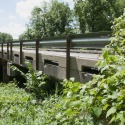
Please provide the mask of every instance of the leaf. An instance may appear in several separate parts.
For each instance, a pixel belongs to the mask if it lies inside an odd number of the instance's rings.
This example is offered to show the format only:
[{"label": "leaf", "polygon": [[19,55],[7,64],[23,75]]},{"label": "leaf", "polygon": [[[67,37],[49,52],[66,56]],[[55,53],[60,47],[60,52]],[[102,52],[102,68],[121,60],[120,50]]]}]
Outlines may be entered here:
[{"label": "leaf", "polygon": [[113,116],[109,123],[109,124],[113,122],[115,120],[115,116]]},{"label": "leaf", "polygon": [[73,112],[71,108],[69,108],[65,111],[65,115],[69,116],[73,114]]},{"label": "leaf", "polygon": [[114,83],[115,78],[113,77],[108,77],[107,80],[108,85],[109,84]]},{"label": "leaf", "polygon": [[98,117],[101,115],[102,111],[102,107],[94,107],[93,110],[95,116]]},{"label": "leaf", "polygon": [[103,108],[103,110],[106,110],[109,106],[109,104],[106,104]]},{"label": "leaf", "polygon": [[122,78],[125,73],[125,69],[123,69],[120,73],[120,75]]},{"label": "leaf", "polygon": [[116,112],[116,107],[114,107],[110,108],[107,112],[106,117],[108,117],[112,114]]},{"label": "leaf", "polygon": [[125,119],[125,112],[123,112],[123,116]]},{"label": "leaf", "polygon": [[69,105],[72,107],[79,107],[81,105],[81,101],[79,99],[78,101],[74,101]]},{"label": "leaf", "polygon": [[105,60],[108,56],[108,51],[105,51],[103,54],[103,57]]},{"label": "leaf", "polygon": [[74,82],[75,78],[73,77],[69,79],[71,80],[69,81]]},{"label": "leaf", "polygon": [[59,113],[55,116],[58,121],[61,117],[62,116],[61,113]]},{"label": "leaf", "polygon": [[32,100],[31,103],[35,105],[36,104],[36,100]]},{"label": "leaf", "polygon": [[117,92],[113,92],[113,94],[112,95],[108,95],[109,100],[110,98],[113,99],[117,99],[118,97],[118,93]]},{"label": "leaf", "polygon": [[23,97],[22,100],[22,102],[24,102],[28,101],[29,98],[27,97]]},{"label": "leaf", "polygon": [[109,67],[107,64],[105,67],[101,69],[101,73],[102,73],[106,70],[110,68]]},{"label": "leaf", "polygon": [[79,82],[75,82],[77,83],[73,83],[73,86],[71,90],[73,91],[73,93],[79,92],[78,91],[81,85]]},{"label": "leaf", "polygon": [[[93,124],[96,125],[103,125],[100,120],[98,120]],[[86,123],[88,124],[86,125],[92,125],[90,124]]]},{"label": "leaf", "polygon": [[116,120],[119,119],[122,121],[125,121],[124,117],[124,113],[121,112],[117,114]]},{"label": "leaf", "polygon": [[9,113],[12,114],[13,112],[13,110],[11,109],[9,109]]}]

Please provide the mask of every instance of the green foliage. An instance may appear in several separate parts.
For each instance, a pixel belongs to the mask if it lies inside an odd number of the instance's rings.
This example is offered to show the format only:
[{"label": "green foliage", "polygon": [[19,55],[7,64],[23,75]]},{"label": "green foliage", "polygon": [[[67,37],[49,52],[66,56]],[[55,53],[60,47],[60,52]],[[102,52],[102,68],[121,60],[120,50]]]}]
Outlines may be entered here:
[{"label": "green foliage", "polygon": [[45,2],[39,7],[36,6],[32,11],[29,24],[27,25],[27,29],[24,33],[19,36],[19,39],[29,39],[40,38],[50,36],[55,36],[60,35],[64,33],[69,33],[70,29],[71,29],[72,13],[68,5],[63,2],[58,2],[57,0],[53,0],[49,3]]},{"label": "green foliage", "polygon": [[107,31],[111,30],[112,23],[114,19],[114,18],[118,17],[122,14],[125,7],[125,1],[123,0],[74,0],[75,6],[75,12],[77,17],[80,24],[80,28],[81,32],[89,31],[92,32],[103,31]]},{"label": "green foliage", "polygon": [[125,1],[123,0],[73,0],[74,2],[74,9],[70,9],[68,4],[63,2],[58,2],[58,0],[51,0],[50,4],[49,2],[43,2],[42,5],[34,7],[34,8],[31,13],[30,21],[27,25],[26,30],[24,33],[19,36],[19,39],[36,39],[44,37],[54,36],[58,36],[70,33],[79,33],[90,32],[107,31],[111,31],[111,27],[114,19],[118,17],[122,14],[125,7]]},{"label": "green foliage", "polygon": [[45,75],[41,72],[43,71],[40,71],[36,72],[38,71],[33,71],[32,66],[31,64],[27,63],[29,69],[28,73],[27,73],[24,75],[27,81],[25,84],[26,85],[26,89],[31,92],[32,92],[33,95],[37,97],[35,98],[44,98],[44,95],[45,97],[47,90],[46,92],[45,86],[45,82],[46,84],[45,79]]},{"label": "green foliage", "polygon": [[5,42],[12,42],[13,40],[13,38],[10,34],[6,33],[1,33],[0,31],[0,43]]},{"label": "green foliage", "polygon": [[[59,80],[57,80],[42,73],[44,72],[40,71],[35,71],[32,69],[32,65],[28,62],[25,62],[27,66],[28,70],[28,72],[26,74],[24,73],[16,67],[14,66],[10,67],[14,70],[16,70],[20,72],[23,77],[24,75],[24,77],[26,80],[25,87],[26,85],[26,90],[30,92],[36,99],[43,99],[47,96],[51,94],[55,93],[56,89],[57,86],[59,90],[60,88],[61,90],[61,87],[59,83]],[[59,93],[58,90],[57,93]]]},{"label": "green foliage", "polygon": [[[3,125],[28,125],[33,123],[34,125],[34,118],[37,117],[36,112],[39,109],[34,105],[33,102],[34,101],[32,97],[32,96],[28,94],[22,89],[17,88],[14,84],[10,83],[8,85],[2,84],[0,84],[0,124]],[[36,107],[36,111],[34,108],[33,110],[33,105],[35,109],[35,107]]]},{"label": "green foliage", "polygon": [[34,34],[33,33],[33,29],[32,29],[27,26],[26,31],[19,36],[19,40],[29,40],[35,38]]},{"label": "green foliage", "polygon": [[67,32],[65,31],[69,29],[70,29],[70,24],[72,20],[71,18],[72,14],[68,4],[66,3],[65,5],[62,1],[62,3],[57,1],[58,0],[52,0],[52,2],[49,6],[49,11],[47,16],[49,16],[46,18],[49,18],[48,23],[49,27],[48,25],[48,30],[47,32],[49,36],[55,36],[60,35]]},{"label": "green foliage", "polygon": [[[91,97],[91,102],[87,103],[86,101],[86,110],[90,112],[91,113],[93,113],[93,109],[96,107],[100,108],[99,114],[99,118],[95,118],[95,116],[98,116],[95,112],[93,117],[95,120],[99,120],[102,124],[106,125],[105,124],[121,125],[125,124],[124,110],[125,108],[124,104],[125,102],[125,95],[124,97],[125,91],[124,92],[125,84],[125,65],[124,48],[125,30],[125,14],[124,14],[120,17],[115,19],[113,27],[113,36],[111,39],[111,44],[109,45],[103,50],[103,55],[102,53],[103,60],[102,60],[98,62],[99,70],[101,71],[101,75],[98,75],[94,77],[93,81],[90,82],[85,85],[81,91],[84,97],[84,98],[88,96],[90,99]],[[93,88],[94,85],[96,85],[97,86]],[[97,108],[96,111],[98,112]]]},{"label": "green foliage", "polygon": [[42,119],[43,124],[56,125],[94,125],[92,122],[91,118],[92,118],[84,109],[84,105],[83,100],[80,95],[79,92],[81,88],[81,84],[79,83],[74,82],[73,79],[68,80],[70,81],[65,80],[62,82],[63,88],[63,92],[61,96],[55,95],[49,97],[51,98],[46,99],[42,102],[42,106],[44,110],[44,114],[42,115],[43,121]]}]

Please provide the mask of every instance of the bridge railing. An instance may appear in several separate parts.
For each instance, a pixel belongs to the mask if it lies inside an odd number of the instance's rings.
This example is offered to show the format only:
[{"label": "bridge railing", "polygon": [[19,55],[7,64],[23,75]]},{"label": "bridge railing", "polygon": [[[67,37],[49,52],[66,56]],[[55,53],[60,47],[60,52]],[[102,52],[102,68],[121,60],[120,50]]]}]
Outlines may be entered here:
[{"label": "bridge railing", "polygon": [[97,32],[95,33],[89,33],[73,35],[64,36],[60,37],[56,37],[44,38],[36,40],[25,40],[10,42],[1,43],[1,48],[2,58],[4,58],[4,49],[6,46],[7,50],[7,60],[12,61],[12,56],[13,47],[17,46],[19,47],[20,55],[20,64],[22,64],[22,55],[23,47],[35,47],[36,61],[36,70],[40,69],[39,68],[39,48],[55,47],[60,48],[66,48],[66,78],[69,79],[70,77],[70,49],[73,48],[88,48],[101,49],[105,47],[105,45],[109,44],[110,42],[111,32]]}]

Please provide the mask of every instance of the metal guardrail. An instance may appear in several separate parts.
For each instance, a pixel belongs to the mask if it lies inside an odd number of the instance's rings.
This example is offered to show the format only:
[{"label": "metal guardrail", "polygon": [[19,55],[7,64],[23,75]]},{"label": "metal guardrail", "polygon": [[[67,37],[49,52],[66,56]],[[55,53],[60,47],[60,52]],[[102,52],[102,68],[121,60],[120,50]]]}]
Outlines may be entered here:
[{"label": "metal guardrail", "polygon": [[[2,59],[4,55],[4,52],[3,47],[6,46],[7,46],[7,59],[11,61],[12,61],[12,50],[13,46],[19,46],[20,48],[20,64],[22,64],[22,47],[25,46],[29,47],[34,46],[36,49],[36,70],[40,69],[39,68],[39,48],[42,47],[51,47],[66,48],[66,78],[69,79],[70,77],[70,48],[78,48],[76,47],[85,48],[104,48],[105,46],[106,45],[110,43],[110,40],[111,32],[98,32],[94,33],[88,33],[75,35],[71,35],[60,37],[56,37],[44,38],[37,40],[26,40],[11,42],[1,43]],[[10,46],[10,50],[9,48]],[[10,58],[9,56],[10,54]]]},{"label": "metal guardrail", "polygon": [[[70,46],[70,47],[75,48],[75,47],[90,48],[102,48],[106,45],[110,43],[110,38],[111,32],[98,32],[96,33],[89,33],[83,34],[73,35],[69,35],[70,39],[71,39]],[[55,37],[45,38],[39,39],[40,48],[41,47],[61,47],[65,48],[66,46],[66,36],[62,36],[64,37]],[[23,46],[29,46],[27,47],[34,46],[35,46],[36,43],[34,42],[37,40],[22,40],[23,44]],[[16,42],[12,42],[12,46],[20,46],[20,41],[14,41]],[[3,43],[3,46],[7,46],[7,43]]]},{"label": "metal guardrail", "polygon": [[[110,43],[110,37],[106,37],[108,38],[91,38],[83,39],[85,38],[75,39],[71,39],[71,43],[70,43],[72,48],[78,47],[87,48],[102,48],[106,45]],[[57,40],[43,41],[39,41],[40,43],[40,47],[61,47],[65,48],[66,46],[66,39],[62,40]],[[22,40],[23,44],[23,46],[29,46],[27,47],[35,46],[35,41],[31,42],[29,41],[25,42],[27,41],[23,42]],[[20,42],[16,43],[12,42],[12,45],[15,46],[20,46]],[[7,46],[7,43],[4,43],[3,46]]]}]

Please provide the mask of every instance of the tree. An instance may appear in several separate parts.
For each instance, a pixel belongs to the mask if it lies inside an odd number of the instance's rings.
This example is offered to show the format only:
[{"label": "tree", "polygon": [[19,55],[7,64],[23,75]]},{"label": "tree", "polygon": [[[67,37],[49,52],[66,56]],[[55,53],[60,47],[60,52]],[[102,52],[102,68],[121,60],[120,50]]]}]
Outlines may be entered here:
[{"label": "tree", "polygon": [[27,40],[35,38],[35,34],[33,30],[31,29],[33,28],[29,28],[27,25],[26,31],[23,33],[19,35],[19,40]]},{"label": "tree", "polygon": [[111,30],[112,22],[114,19],[115,18],[122,14],[125,6],[125,1],[123,0],[83,0],[75,0],[75,13],[78,18],[79,24],[80,24],[80,28],[81,32],[89,31],[93,32],[102,31],[107,31]]},{"label": "tree", "polygon": [[45,19],[46,15],[46,3],[43,4],[45,5],[41,8],[37,7],[38,6],[34,7],[34,9],[32,11],[31,15],[32,15],[30,19],[30,24],[32,31],[34,35],[32,36],[35,36],[37,38],[41,38],[42,35],[46,35],[46,17]]},{"label": "tree", "polygon": [[4,33],[0,32],[0,43],[5,42],[12,42],[13,41],[13,37],[9,34],[8,33]]},{"label": "tree", "polygon": [[63,3],[61,3],[56,0],[52,0],[52,1],[49,7],[48,17],[48,21],[47,19],[49,25],[48,26],[49,31],[48,29],[48,31],[50,36],[58,35],[62,34],[66,32],[66,30],[70,29],[70,25],[72,21],[71,15],[72,15],[71,11],[68,4],[66,2],[66,4],[62,2]]},{"label": "tree", "polygon": [[36,5],[32,11],[30,21],[26,30],[23,34],[21,34],[19,38],[21,39],[23,38],[27,39],[32,38],[41,38],[45,36],[55,36],[63,34],[71,31],[72,27],[71,25],[72,19],[72,13],[70,9],[68,4],[63,2],[59,2],[56,0],[52,0],[51,3],[44,2],[42,5],[43,6],[37,7]]}]

